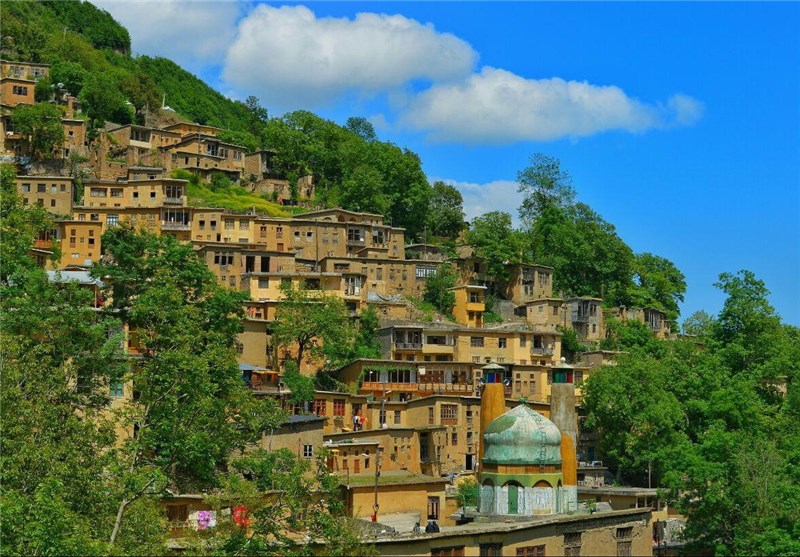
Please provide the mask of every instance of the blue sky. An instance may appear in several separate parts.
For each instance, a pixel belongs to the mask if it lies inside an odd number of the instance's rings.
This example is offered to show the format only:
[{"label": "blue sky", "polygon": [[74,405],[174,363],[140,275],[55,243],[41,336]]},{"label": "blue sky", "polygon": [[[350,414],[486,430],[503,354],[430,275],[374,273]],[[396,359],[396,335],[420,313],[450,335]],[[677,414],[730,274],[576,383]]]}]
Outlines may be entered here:
[{"label": "blue sky", "polygon": [[671,259],[686,274],[688,286],[683,316],[701,308],[716,314],[725,297],[712,286],[720,272],[749,269],[768,284],[773,304],[786,322],[800,326],[800,77],[800,3],[407,2],[213,3],[176,0],[169,2],[98,2],[131,30],[134,52],[172,58],[225,94],[238,99],[254,93],[274,115],[301,107],[341,123],[350,115],[369,117],[382,137],[419,153],[428,177],[452,182],[462,190],[469,218],[490,210],[504,210],[515,216],[519,200],[513,180],[534,152],[555,155],[572,175],[579,196],[617,228],[622,237],[636,252],[652,252]]}]

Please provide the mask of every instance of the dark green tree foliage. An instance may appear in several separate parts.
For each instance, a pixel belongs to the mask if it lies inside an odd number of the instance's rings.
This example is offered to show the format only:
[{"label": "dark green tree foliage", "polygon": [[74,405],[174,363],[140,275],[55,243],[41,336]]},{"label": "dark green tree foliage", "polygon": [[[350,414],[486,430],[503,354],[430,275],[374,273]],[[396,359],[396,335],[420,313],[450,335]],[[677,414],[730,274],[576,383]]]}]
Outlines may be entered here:
[{"label": "dark green tree foliage", "polygon": [[[15,184],[16,171],[13,165],[0,165],[0,238],[0,284],[5,285],[14,281],[15,274],[29,271],[36,267],[35,263],[30,257],[30,251],[36,239],[45,231],[52,228],[53,224],[52,218],[47,214],[45,210],[37,205],[23,205]],[[59,252],[56,248],[53,259],[59,258]]]},{"label": "dark green tree foliage", "polygon": [[284,297],[278,308],[272,330],[272,338],[277,345],[296,352],[296,363],[299,369],[304,358],[316,361],[322,359],[331,361],[330,366],[343,365],[342,356],[351,354],[356,334],[350,320],[349,313],[343,301],[339,298],[287,285],[281,287]]},{"label": "dark green tree foliage", "polygon": [[[199,539],[196,546],[203,553],[222,555],[307,556],[321,554],[336,556],[356,556],[377,554],[370,547],[362,545],[356,524],[344,518],[344,504],[339,493],[338,478],[330,473],[325,462],[328,453],[322,451],[312,460],[302,458],[286,449],[269,452],[260,449],[232,462],[233,472],[228,475],[224,490],[219,497],[220,505],[233,494],[237,500],[247,504],[250,524],[247,530],[227,525],[218,528],[215,536],[207,540]],[[242,480],[243,476],[254,478],[252,482]],[[264,492],[271,493],[265,500]]]},{"label": "dark green tree foliage", "polygon": [[553,157],[540,153],[535,153],[529,158],[530,166],[518,172],[517,177],[519,185],[518,191],[524,194],[523,201],[519,209],[521,220],[531,225],[550,208],[559,208],[564,209],[572,205],[575,195],[571,176],[566,172],[561,170],[560,161]]},{"label": "dark green tree foliage", "polygon": [[284,368],[283,381],[291,392],[289,399],[290,404],[297,404],[312,401],[314,397],[314,378],[301,375],[296,361],[286,361]]},{"label": "dark green tree foliage", "polygon": [[88,76],[88,72],[79,63],[63,61],[54,63],[51,68],[50,75],[52,81],[55,85],[61,83],[71,95],[77,96],[80,92]]},{"label": "dark green tree foliage", "polygon": [[682,327],[684,334],[702,337],[707,337],[712,333],[714,325],[715,319],[706,312],[702,310],[698,310],[684,320]]},{"label": "dark green tree foliage", "polygon": [[48,158],[53,149],[62,148],[64,141],[64,134],[61,122],[61,112],[56,106],[46,103],[37,103],[33,105],[19,105],[11,115],[15,130],[21,134],[30,136],[30,142],[34,157],[38,159]]},{"label": "dark green tree foliage", "polygon": [[529,253],[526,248],[525,235],[521,232],[513,228],[511,217],[507,212],[494,211],[483,215],[474,219],[467,234],[467,241],[474,249],[475,255],[484,260],[487,264],[488,273],[500,280],[507,280],[509,273],[506,263],[517,263],[530,262]]},{"label": "dark green tree foliage", "polygon": [[252,134],[252,113],[244,103],[233,101],[214,90],[198,78],[168,59],[157,57],[139,56],[135,61],[139,70],[150,77],[166,95],[166,104],[179,113],[192,121],[238,131],[246,131]]},{"label": "dark green tree foliage", "polygon": [[[114,317],[94,310],[94,294],[73,284],[50,283],[42,270],[26,257],[38,235],[52,225],[41,208],[23,206],[13,186],[14,171],[3,166],[0,225],[2,229],[2,280],[0,284],[0,351],[3,355],[2,383],[0,387],[0,418],[4,430],[0,440],[0,512],[4,518],[0,530],[0,552],[4,555],[109,555],[108,541],[115,511],[114,499],[123,487],[118,476],[110,472],[117,461],[113,448],[115,437],[108,409],[109,384],[122,379],[126,369],[122,351],[121,323]],[[120,532],[120,545],[126,553],[160,553],[165,533],[156,516],[157,531],[143,526],[143,517],[153,516],[153,501],[144,501],[130,509],[130,517],[142,527],[135,533],[136,541],[132,544],[130,530]]]},{"label": "dark green tree foliage", "polygon": [[459,190],[455,187],[440,181],[433,182],[427,222],[427,232],[429,236],[435,236],[452,239],[456,239],[465,226],[465,216],[463,208],[463,198]]},{"label": "dark green tree foliage", "polygon": [[648,253],[635,255],[633,264],[634,276],[634,285],[628,292],[629,305],[636,307],[653,307],[665,311],[669,319],[675,327],[679,311],[679,302],[683,302],[686,289],[685,276],[672,262],[662,257]]},{"label": "dark green tree foliage", "polygon": [[86,104],[86,115],[93,120],[95,127],[100,127],[107,121],[122,124],[127,124],[133,121],[133,112],[130,106],[126,104],[126,100],[119,88],[110,77],[99,73],[92,73],[88,77],[80,93],[81,102]]},{"label": "dark green tree foliage", "polygon": [[111,260],[93,271],[109,282],[114,311],[131,327],[141,357],[131,369],[130,377],[137,391],[137,405],[126,409],[121,415],[122,422],[137,429],[137,435],[127,441],[121,452],[122,470],[129,488],[121,495],[112,543],[128,507],[151,489],[171,488],[183,491],[211,487],[217,484],[217,472],[234,449],[240,449],[260,436],[260,432],[273,426],[278,414],[274,400],[255,400],[246,389],[236,362],[235,340],[242,327],[243,295],[222,287],[189,245],[178,242],[172,237],[137,234],[127,227],[116,227],[103,234],[103,244]]},{"label": "dark green tree foliage", "polygon": [[633,277],[633,252],[617,234],[614,226],[604,220],[587,205],[578,202],[566,208],[548,206],[535,221],[532,231],[533,259],[538,263],[554,267],[554,291],[572,295],[596,296],[603,298],[608,305],[625,305]]},{"label": "dark green tree foliage", "polygon": [[690,550],[706,554],[729,555],[795,555],[800,549],[800,484],[796,467],[800,461],[800,387],[800,330],[782,323],[767,300],[768,290],[751,272],[723,273],[717,285],[728,295],[723,308],[715,320],[706,315],[697,319],[704,343],[700,345],[693,340],[659,341],[636,334],[618,335],[619,347],[629,353],[618,358],[619,365],[605,368],[588,379],[584,392],[588,426],[600,432],[605,459],[618,468],[621,478],[643,485],[647,464],[652,464],[655,484],[669,489],[679,510],[689,518],[686,533]]},{"label": "dark green tree foliage", "polygon": [[347,209],[378,212],[385,215],[394,226],[406,227],[408,237],[419,237],[425,227],[431,190],[418,157],[410,151],[385,142],[366,140],[356,133],[306,111],[297,111],[270,120],[265,127],[265,142],[278,153],[274,160],[277,171],[287,176],[299,177],[313,172],[317,185],[317,196],[328,205],[340,204]]},{"label": "dark green tree foliage", "polygon": [[346,122],[345,129],[356,135],[367,142],[377,140],[377,135],[371,122],[365,118],[361,117],[349,117]]},{"label": "dark green tree foliage", "polygon": [[35,102],[39,103],[43,102],[47,102],[53,99],[53,89],[51,84],[49,80],[45,78],[37,80],[35,87]]},{"label": "dark green tree foliage", "polygon": [[258,138],[249,132],[245,131],[238,131],[224,130],[217,135],[220,141],[244,147],[250,152],[258,150],[260,147],[260,142]]},{"label": "dark green tree foliage", "polygon": [[88,40],[97,49],[109,49],[126,53],[130,52],[130,37],[128,31],[116,22],[109,13],[96,7],[89,2],[78,0],[41,1],[46,8],[54,13],[59,22],[71,30],[80,34]]},{"label": "dark green tree foliage", "polygon": [[2,40],[3,57],[18,60],[30,60],[36,62],[47,62],[45,47],[48,35],[63,36],[66,32],[80,34],[95,49],[109,49],[125,52],[130,52],[130,38],[126,29],[118,24],[108,13],[87,2],[76,0],[59,0],[57,1],[37,1],[4,2],[2,11],[3,27]]},{"label": "dark green tree foliage", "polygon": [[451,315],[455,302],[455,295],[451,288],[455,287],[458,283],[458,274],[455,268],[448,263],[444,263],[438,266],[436,275],[426,278],[423,300],[431,303],[440,312],[446,315]]}]

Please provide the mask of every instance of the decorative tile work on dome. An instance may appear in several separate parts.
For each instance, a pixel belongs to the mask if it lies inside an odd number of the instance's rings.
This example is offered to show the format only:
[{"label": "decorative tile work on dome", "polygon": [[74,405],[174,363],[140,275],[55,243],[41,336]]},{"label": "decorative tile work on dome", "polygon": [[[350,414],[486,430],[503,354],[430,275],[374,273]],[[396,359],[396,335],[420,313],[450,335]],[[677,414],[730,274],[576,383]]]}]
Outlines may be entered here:
[{"label": "decorative tile work on dome", "polygon": [[483,462],[491,464],[512,465],[561,465],[560,447],[561,443],[561,433],[551,421],[524,404],[520,405],[495,419],[487,427],[483,435],[485,446]]}]

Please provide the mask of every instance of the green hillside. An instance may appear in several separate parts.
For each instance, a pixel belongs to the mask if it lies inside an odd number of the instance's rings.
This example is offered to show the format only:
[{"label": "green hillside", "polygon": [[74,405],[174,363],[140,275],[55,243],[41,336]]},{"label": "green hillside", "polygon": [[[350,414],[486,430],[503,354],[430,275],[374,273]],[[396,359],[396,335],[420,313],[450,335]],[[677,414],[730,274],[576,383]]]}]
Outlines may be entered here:
[{"label": "green hillside", "polygon": [[[54,1],[16,1],[0,3],[0,15],[2,19],[2,39],[0,43],[0,54],[3,59],[38,62],[52,65],[52,81],[66,84],[71,93],[91,98],[92,90],[102,89],[109,108],[94,111],[98,120],[108,120],[123,124],[143,119],[143,108],[155,109],[161,106],[163,95],[167,95],[168,102],[184,119],[240,131],[251,130],[250,111],[244,103],[228,99],[176,64],[164,58],[130,57],[130,33],[106,12],[87,2],[76,0]],[[134,105],[134,112],[125,109],[126,99]]]}]

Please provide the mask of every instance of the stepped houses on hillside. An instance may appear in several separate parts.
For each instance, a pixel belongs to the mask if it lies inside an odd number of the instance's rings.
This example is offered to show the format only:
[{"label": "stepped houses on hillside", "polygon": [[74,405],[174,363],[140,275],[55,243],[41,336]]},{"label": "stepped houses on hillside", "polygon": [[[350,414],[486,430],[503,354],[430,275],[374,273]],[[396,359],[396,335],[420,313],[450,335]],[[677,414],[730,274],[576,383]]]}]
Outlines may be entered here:
[{"label": "stepped houses on hillside", "polygon": [[[17,165],[16,188],[25,204],[40,206],[55,216],[55,226],[36,241],[32,255],[54,280],[74,280],[94,293],[96,306],[103,306],[101,283],[87,273],[103,256],[102,234],[121,223],[189,243],[222,285],[248,294],[244,327],[238,343],[241,378],[256,397],[277,397],[293,414],[277,431],[265,433],[259,445],[265,449],[287,448],[308,459],[326,449],[328,469],[339,477],[349,516],[377,518],[379,496],[382,514],[403,513],[449,525],[468,523],[463,529],[399,538],[375,538],[381,554],[466,555],[478,538],[481,555],[499,554],[507,546],[519,555],[580,554],[581,546],[603,552],[615,543],[618,554],[648,549],[652,514],[648,505],[580,515],[576,488],[591,471],[578,469],[578,462],[595,460],[596,438],[582,435],[575,409],[582,399],[581,384],[600,364],[613,363],[613,353],[593,352],[584,365],[567,365],[562,355],[563,331],[572,330],[588,345],[605,338],[605,317],[601,298],[562,297],[553,292],[553,268],[541,265],[510,264],[506,281],[488,274],[485,263],[464,245],[452,260],[433,244],[406,244],[405,229],[386,224],[382,215],[331,208],[279,217],[189,205],[190,181],[171,177],[178,168],[207,179],[217,171],[254,192],[289,199],[289,184],[272,170],[273,150],[251,152],[222,140],[224,129],[182,121],[159,128],[136,125],[108,127],[90,146],[79,102],[56,84],[53,102],[62,107],[64,140],[47,163],[31,161],[29,140],[14,131],[10,115],[15,106],[34,103],[35,82],[49,73],[47,65],[1,61],[0,157]],[[276,346],[271,331],[288,284],[310,293],[341,298],[354,320],[369,306],[379,315],[380,359],[358,359],[334,371],[342,389],[316,392],[308,404],[289,405],[289,391],[282,379],[286,361],[297,357],[296,347]],[[452,265],[457,271],[452,320],[424,320],[409,299],[422,299],[426,283],[442,265]],[[670,335],[667,317],[655,308],[615,308],[609,314],[622,321],[641,320],[661,339]],[[175,533],[192,525],[192,513],[207,511],[201,498],[177,495],[165,503]],[[454,476],[468,474],[481,478],[481,501],[474,511],[458,506],[450,484]],[[504,299],[503,323],[486,322],[488,294]],[[116,407],[133,396],[132,385],[114,384],[109,389]],[[77,186],[66,161],[84,159],[88,175]],[[297,184],[301,198],[314,199],[313,178],[305,177]],[[140,352],[135,329],[127,331],[125,347],[132,356]],[[519,434],[533,432],[539,445],[520,449]],[[321,363],[304,358],[300,373],[314,375]],[[48,258],[56,244],[62,254],[57,262]]]}]

